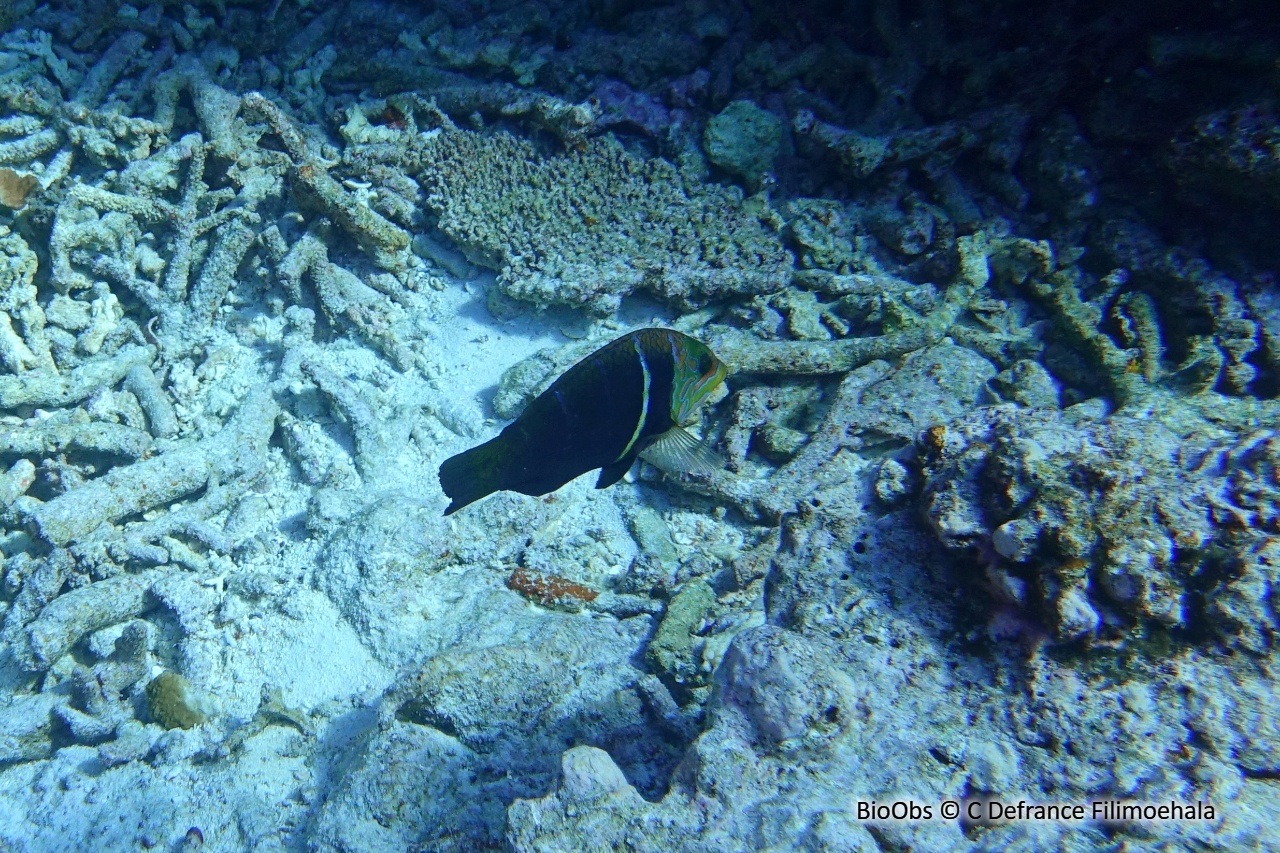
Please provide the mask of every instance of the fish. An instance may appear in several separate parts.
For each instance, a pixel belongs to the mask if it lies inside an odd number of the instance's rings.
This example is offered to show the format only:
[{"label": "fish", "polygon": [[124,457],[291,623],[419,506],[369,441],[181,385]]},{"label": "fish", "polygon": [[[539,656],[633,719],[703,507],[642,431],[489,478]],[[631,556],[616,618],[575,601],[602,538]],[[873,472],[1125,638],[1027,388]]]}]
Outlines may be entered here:
[{"label": "fish", "polygon": [[718,456],[684,428],[693,422],[696,411],[723,383],[729,371],[704,342],[666,328],[643,328],[611,341],[564,372],[494,439],[446,459],[439,468],[439,483],[451,502],[444,512],[446,516],[497,491],[511,491],[531,496],[545,496],[590,470],[601,469],[595,488],[607,488],[622,478],[639,456],[669,472],[709,473],[720,467]]}]

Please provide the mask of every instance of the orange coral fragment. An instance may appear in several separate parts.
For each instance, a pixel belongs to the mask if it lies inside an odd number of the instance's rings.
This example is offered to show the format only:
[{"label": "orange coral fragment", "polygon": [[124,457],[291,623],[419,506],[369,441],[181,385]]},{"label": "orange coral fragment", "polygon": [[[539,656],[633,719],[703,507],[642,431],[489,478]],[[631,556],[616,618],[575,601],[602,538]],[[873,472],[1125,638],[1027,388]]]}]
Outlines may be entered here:
[{"label": "orange coral fragment", "polygon": [[0,168],[0,204],[11,209],[18,210],[25,206],[27,199],[31,192],[39,186],[39,179],[33,174],[20,174],[9,168]]},{"label": "orange coral fragment", "polygon": [[506,586],[534,602],[546,607],[553,607],[579,610],[583,603],[593,601],[599,595],[596,591],[557,575],[533,573],[518,567],[513,570],[506,582]]}]

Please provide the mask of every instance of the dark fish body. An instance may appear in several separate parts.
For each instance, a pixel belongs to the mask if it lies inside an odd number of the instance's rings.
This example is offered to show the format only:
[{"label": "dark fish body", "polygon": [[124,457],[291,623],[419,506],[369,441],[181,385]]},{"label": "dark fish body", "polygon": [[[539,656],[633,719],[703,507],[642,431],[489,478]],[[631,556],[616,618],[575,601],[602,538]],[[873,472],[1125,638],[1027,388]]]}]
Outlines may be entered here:
[{"label": "dark fish body", "polygon": [[602,468],[596,487],[606,488],[619,480],[642,452],[650,451],[689,467],[704,467],[704,456],[695,439],[680,427],[726,376],[726,368],[703,343],[680,332],[652,327],[624,335],[586,357],[560,376],[494,439],[446,460],[438,472],[443,490],[451,499],[446,515],[501,489],[533,496],[545,495],[591,469]]}]

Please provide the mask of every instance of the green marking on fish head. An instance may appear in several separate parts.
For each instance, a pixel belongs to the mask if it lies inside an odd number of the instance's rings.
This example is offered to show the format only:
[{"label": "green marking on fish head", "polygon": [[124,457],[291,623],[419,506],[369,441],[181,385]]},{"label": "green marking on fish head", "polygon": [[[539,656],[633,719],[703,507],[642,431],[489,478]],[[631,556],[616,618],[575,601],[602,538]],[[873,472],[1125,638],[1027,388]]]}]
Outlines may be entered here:
[{"label": "green marking on fish head", "polygon": [[727,376],[727,368],[704,343],[693,338],[682,335],[671,339],[674,368],[672,402],[672,419],[677,425],[685,426],[693,422],[695,412],[716,390]]}]

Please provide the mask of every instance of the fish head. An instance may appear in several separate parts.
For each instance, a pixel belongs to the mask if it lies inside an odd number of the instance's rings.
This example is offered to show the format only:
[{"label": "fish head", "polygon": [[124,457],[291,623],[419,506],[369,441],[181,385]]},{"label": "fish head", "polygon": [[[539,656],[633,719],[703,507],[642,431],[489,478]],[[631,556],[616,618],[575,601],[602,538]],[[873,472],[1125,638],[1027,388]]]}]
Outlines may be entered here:
[{"label": "fish head", "polygon": [[726,365],[702,342],[684,335],[675,346],[675,365],[673,381],[672,419],[677,425],[686,426],[694,422],[696,410],[720,389],[728,373]]}]

